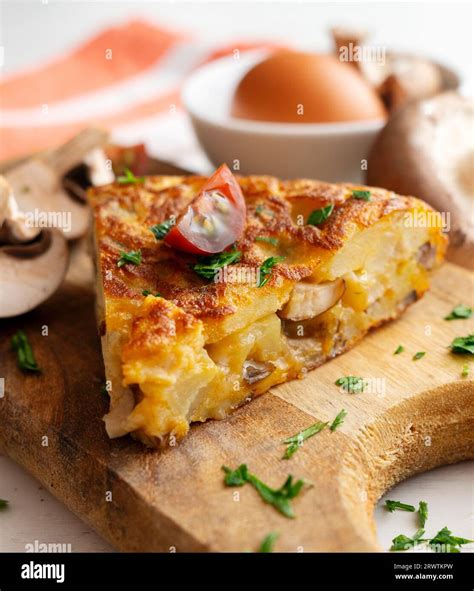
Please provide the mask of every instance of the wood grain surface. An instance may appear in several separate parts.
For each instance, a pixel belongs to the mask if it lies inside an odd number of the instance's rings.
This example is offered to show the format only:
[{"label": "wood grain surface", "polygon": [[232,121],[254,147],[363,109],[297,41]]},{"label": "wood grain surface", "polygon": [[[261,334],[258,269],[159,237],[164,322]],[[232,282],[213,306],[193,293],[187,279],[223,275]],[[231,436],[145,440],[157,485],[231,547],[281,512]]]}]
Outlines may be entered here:
[{"label": "wood grain surface", "polygon": [[[108,440],[101,418],[109,407],[107,397],[102,394],[103,368],[95,322],[91,264],[83,245],[76,245],[66,283],[50,300],[28,315],[1,323],[0,375],[5,377],[5,394],[0,400],[0,448],[32,473],[57,497],[121,551],[254,551],[268,531],[280,532],[276,551],[378,551],[373,512],[376,499],[399,480],[432,467],[474,457],[474,381],[460,376],[466,357],[450,355],[448,346],[454,337],[474,332],[472,319],[447,322],[442,319],[456,304],[472,302],[473,274],[448,263],[434,277],[432,290],[399,320],[372,332],[358,347],[309,374],[306,379],[279,386],[234,413],[228,420],[195,425],[183,443],[163,451],[148,450],[130,438]],[[238,489],[224,487],[221,465],[236,466],[246,462],[250,470],[267,483],[278,488],[289,473],[312,484],[293,501],[296,519],[287,519],[261,500],[254,489],[247,485]],[[336,432],[326,430],[308,440],[289,461],[280,460],[285,448],[281,441],[318,420],[331,421],[343,407],[348,412],[345,422]],[[27,332],[42,370],[41,375],[24,375],[19,369],[9,343],[11,335],[20,327]],[[333,382],[343,375],[358,375],[368,379],[368,391],[358,394],[343,393]],[[411,360],[416,351],[427,351],[422,360]],[[405,353],[392,355],[399,344],[405,346]]]}]

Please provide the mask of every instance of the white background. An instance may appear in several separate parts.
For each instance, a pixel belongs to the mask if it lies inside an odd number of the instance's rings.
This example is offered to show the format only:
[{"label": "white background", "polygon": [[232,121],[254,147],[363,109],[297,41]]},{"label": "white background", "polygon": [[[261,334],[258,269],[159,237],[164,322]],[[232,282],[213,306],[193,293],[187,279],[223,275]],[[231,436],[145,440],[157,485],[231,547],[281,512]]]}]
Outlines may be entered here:
[{"label": "white background", "polygon": [[48,0],[45,4],[41,1],[3,0],[2,5],[2,22],[0,44],[5,47],[4,72],[13,71],[20,67],[42,63],[45,59],[58,54],[108,25],[124,21],[141,15],[172,27],[189,31],[208,42],[221,40],[225,43],[235,39],[277,39],[317,50],[329,50],[331,43],[328,31],[334,24],[366,28],[374,33],[371,39],[374,44],[421,53],[446,63],[462,73],[469,91],[472,87],[472,22],[473,14],[471,2],[429,2],[423,3],[395,2],[281,2],[277,1],[229,2],[222,0],[215,2],[183,2],[179,1],[121,2],[116,0],[99,2],[71,2]]},{"label": "white background", "polygon": [[[417,52],[434,58],[456,69],[464,78],[463,91],[472,95],[472,3],[395,3],[235,2],[119,2],[24,2],[2,1],[1,14],[0,45],[4,47],[3,71],[7,73],[38,64],[64,51],[105,26],[142,15],[163,24],[191,31],[207,43],[239,39],[277,39],[317,50],[330,49],[329,27],[336,24],[368,27],[373,33],[372,42],[378,45]],[[32,478],[8,458],[0,456],[0,498],[10,499],[11,507],[0,515],[0,551],[24,551],[26,543],[40,542],[71,543],[73,551],[110,551],[111,547],[60,504]],[[417,505],[420,499],[428,501],[430,508],[430,534],[447,525],[459,536],[473,538],[473,462],[438,469],[413,478],[401,484],[389,493],[388,497]],[[388,548],[393,537],[400,533],[410,534],[416,530],[416,518],[413,514],[398,512],[391,514],[379,507],[376,511],[379,537],[383,547]]]}]

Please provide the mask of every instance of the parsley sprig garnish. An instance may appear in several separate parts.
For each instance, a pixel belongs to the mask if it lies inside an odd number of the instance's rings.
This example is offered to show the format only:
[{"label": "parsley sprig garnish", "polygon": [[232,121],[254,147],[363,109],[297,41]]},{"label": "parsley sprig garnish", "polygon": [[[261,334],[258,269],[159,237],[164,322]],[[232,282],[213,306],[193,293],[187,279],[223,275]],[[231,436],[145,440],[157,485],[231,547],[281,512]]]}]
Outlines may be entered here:
[{"label": "parsley sprig garnish", "polygon": [[343,424],[344,420],[347,415],[347,410],[346,412],[343,408],[335,418],[329,427],[331,431],[335,431],[339,426]]},{"label": "parsley sprig garnish", "polygon": [[286,257],[278,256],[276,257],[270,257],[265,260],[260,267],[259,279],[257,286],[262,288],[269,281],[272,271],[273,267],[277,264],[283,261]]},{"label": "parsley sprig garnish", "polygon": [[474,333],[465,337],[456,337],[452,342],[450,346],[453,353],[460,354],[474,354]]},{"label": "parsley sprig garnish", "polygon": [[246,464],[241,464],[237,469],[233,470],[225,466],[221,466],[225,473],[224,481],[227,486],[232,486],[239,487],[244,485],[245,483],[249,482],[248,477],[249,477],[248,468]]},{"label": "parsley sprig garnish", "polygon": [[363,392],[366,385],[366,383],[364,379],[360,377],[354,376],[346,376],[340,378],[336,380],[335,384],[343,389],[348,392],[352,393],[356,393]]},{"label": "parsley sprig garnish", "polygon": [[352,197],[356,199],[367,201],[371,201],[371,192],[368,190],[353,190],[352,193]]},{"label": "parsley sprig garnish", "polygon": [[226,486],[239,487],[248,483],[252,485],[265,503],[272,505],[275,509],[286,517],[291,518],[295,517],[291,502],[301,491],[305,483],[302,479],[293,483],[293,477],[289,475],[283,485],[278,489],[273,489],[264,483],[254,475],[249,472],[246,464],[242,464],[235,471],[225,466],[222,467],[225,473],[224,481]]},{"label": "parsley sprig garnish", "polygon": [[424,527],[426,523],[428,516],[428,506],[427,502],[423,501],[419,501],[419,507],[418,511],[420,523],[420,527]]},{"label": "parsley sprig garnish", "polygon": [[438,550],[437,546],[442,546],[446,547],[448,552],[453,553],[458,553],[461,546],[472,542],[473,540],[466,539],[461,537],[453,536],[451,531],[446,527],[444,527],[432,538],[429,541],[430,548],[434,550]]},{"label": "parsley sprig garnish", "polygon": [[162,240],[168,233],[175,224],[174,220],[170,218],[162,223],[154,225],[155,226],[150,227],[150,231],[155,235],[156,240]]},{"label": "parsley sprig garnish", "polygon": [[419,544],[428,543],[431,550],[438,551],[445,548],[447,552],[454,553],[460,553],[459,547],[473,541],[471,540],[455,536],[453,536],[451,531],[447,527],[443,527],[432,539],[423,539],[422,537],[425,532],[422,528],[418,530],[412,538],[402,534],[396,537],[392,541],[391,551],[404,551]]},{"label": "parsley sprig garnish", "polygon": [[258,551],[260,553],[269,553],[273,552],[274,545],[279,536],[280,535],[276,532],[270,532],[264,539],[261,544]]},{"label": "parsley sprig garnish", "polygon": [[[400,510],[410,512],[415,512],[415,506],[410,504],[403,503],[399,501],[389,500],[385,500],[385,507],[389,512],[393,512],[396,510]],[[422,528],[425,526],[428,516],[428,503],[423,500],[419,502],[418,514],[419,514],[420,527]]]},{"label": "parsley sprig garnish", "polygon": [[288,444],[288,446],[282,458],[283,459],[290,459],[298,449],[302,445],[304,441],[315,435],[324,429],[328,424],[327,422],[317,422],[300,432],[284,440],[283,443]]},{"label": "parsley sprig garnish", "polygon": [[120,256],[116,263],[119,268],[128,263],[132,264],[137,265],[141,264],[142,260],[142,254],[140,248],[139,250],[126,252],[124,251],[120,251]]},{"label": "parsley sprig garnish", "polygon": [[26,335],[23,330],[19,330],[12,336],[11,343],[12,348],[17,354],[18,366],[22,371],[29,372],[39,372],[41,371],[37,363],[30,343]]},{"label": "parsley sprig garnish", "polygon": [[328,206],[318,209],[313,210],[308,217],[307,224],[311,225],[316,226],[327,220],[332,213],[334,209],[334,204],[329,204]]},{"label": "parsley sprig garnish", "polygon": [[425,529],[419,529],[412,538],[409,537],[403,534],[396,536],[392,541],[391,551],[405,551],[419,543],[423,543],[425,540],[422,539],[423,534],[425,533]]},{"label": "parsley sprig garnish", "polygon": [[411,512],[415,512],[415,509],[416,510],[414,506],[410,504],[406,504],[398,501],[390,500],[386,500],[385,502],[385,506],[389,512],[392,512],[396,510],[396,509]]},{"label": "parsley sprig garnish", "polygon": [[422,351],[418,351],[420,352],[417,352],[413,355],[412,360],[418,360],[425,356],[426,354],[426,352]]},{"label": "parsley sprig garnish", "polygon": [[242,253],[236,249],[231,251],[219,253],[208,257],[204,257],[196,264],[192,265],[192,269],[200,276],[207,279],[213,279],[216,273],[219,269],[231,264],[237,263],[241,258]]},{"label": "parsley sprig garnish", "polygon": [[118,184],[124,185],[133,184],[139,184],[144,183],[145,180],[144,177],[136,177],[130,169],[126,168],[124,170],[124,175],[117,177],[116,181],[117,179]]},{"label": "parsley sprig garnish", "polygon": [[[428,518],[428,506],[427,502],[423,500],[419,502],[418,514],[421,528],[411,538],[403,534],[396,536],[392,541],[391,551],[404,551],[419,544],[428,544],[431,550],[436,551],[444,550],[453,553],[458,553],[461,546],[472,542],[474,540],[453,536],[451,531],[446,527],[442,528],[433,538],[429,538],[423,539],[422,537],[425,532],[424,528]],[[416,508],[412,505],[406,504],[395,501],[385,500],[385,507],[391,512],[397,509],[414,512]]]},{"label": "parsley sprig garnish", "polygon": [[262,204],[258,204],[255,209],[255,213],[260,216],[263,215],[263,216],[274,217],[274,212],[270,209],[266,207]]},{"label": "parsley sprig garnish", "polygon": [[153,295],[155,297],[162,297],[160,293],[158,293],[158,292],[154,294],[150,291],[145,289],[145,290],[142,291],[142,295],[146,297],[149,295]]},{"label": "parsley sprig garnish", "polygon": [[401,354],[405,350],[403,346],[401,345],[400,344],[394,352],[394,356],[395,355]]},{"label": "parsley sprig garnish", "polygon": [[278,239],[274,237],[266,236],[259,236],[255,238],[255,241],[267,243],[274,245],[272,246],[277,246],[278,244]]},{"label": "parsley sprig garnish", "polygon": [[467,306],[463,304],[459,304],[458,306],[454,307],[452,311],[448,315],[444,317],[444,320],[449,320],[447,321],[458,319],[467,319],[472,317],[474,312],[472,308]]},{"label": "parsley sprig garnish", "polygon": [[[322,422],[318,421],[309,427],[290,437],[284,440],[283,443],[289,445],[281,459],[290,459],[303,444],[303,442],[320,432],[328,426],[330,422]],[[331,431],[334,431],[342,424],[347,413],[343,408],[335,418],[329,427]]]}]

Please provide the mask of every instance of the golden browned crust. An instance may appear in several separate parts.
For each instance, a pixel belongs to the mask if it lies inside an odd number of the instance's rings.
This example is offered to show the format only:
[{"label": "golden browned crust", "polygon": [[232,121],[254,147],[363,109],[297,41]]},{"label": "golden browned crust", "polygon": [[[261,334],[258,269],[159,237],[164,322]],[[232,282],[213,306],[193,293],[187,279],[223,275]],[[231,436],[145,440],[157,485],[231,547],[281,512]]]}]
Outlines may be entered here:
[{"label": "golden browned crust", "polygon": [[[91,189],[88,195],[94,210],[101,270],[106,297],[112,298],[143,299],[142,291],[146,289],[153,293],[159,293],[193,316],[200,318],[220,318],[233,314],[240,294],[249,286],[210,282],[197,275],[190,267],[198,258],[172,249],[156,239],[149,228],[181,213],[205,182],[206,177],[146,177],[144,184],[122,185],[115,184]],[[394,211],[407,211],[420,207],[421,202],[413,197],[401,197],[388,190],[370,187],[371,201],[352,198],[352,190],[368,188],[349,184],[332,184],[311,180],[281,181],[273,177],[254,176],[238,178],[247,203],[247,225],[243,236],[236,244],[243,255],[237,267],[259,267],[268,256],[284,256],[285,260],[274,268],[270,281],[262,290],[271,289],[281,280],[298,281],[312,274],[320,259],[339,249],[348,238],[354,226],[365,227],[373,225],[382,217]],[[336,207],[329,219],[317,227],[305,224],[306,218],[312,210],[332,204]],[[142,263],[137,266],[129,264],[117,268],[119,251],[142,250]],[[265,236],[278,238],[279,246],[274,247],[254,239]]]}]

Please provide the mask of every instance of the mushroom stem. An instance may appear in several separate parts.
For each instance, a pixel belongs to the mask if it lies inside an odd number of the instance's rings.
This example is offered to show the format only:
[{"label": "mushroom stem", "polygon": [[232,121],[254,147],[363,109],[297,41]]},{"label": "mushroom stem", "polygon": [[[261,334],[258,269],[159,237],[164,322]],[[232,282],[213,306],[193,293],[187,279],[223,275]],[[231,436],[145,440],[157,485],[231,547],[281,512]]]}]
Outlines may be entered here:
[{"label": "mushroom stem", "polygon": [[0,176],[0,318],[15,316],[31,310],[48,298],[59,286],[66,272],[68,260],[68,250],[66,241],[61,232],[54,230],[42,230],[28,225],[14,198],[11,188],[4,178]]},{"label": "mushroom stem", "polygon": [[333,307],[341,298],[345,290],[345,281],[340,278],[332,281],[319,284],[303,283],[297,283],[292,292],[289,300],[285,307],[279,313],[280,318],[298,321],[313,318]]},{"label": "mushroom stem", "polygon": [[90,210],[83,198],[84,194],[80,190],[73,193],[73,198],[65,189],[62,182],[67,172],[81,163],[94,150],[103,146],[107,138],[107,133],[101,130],[93,129],[86,129],[64,145],[54,150],[29,159],[17,166],[8,170],[5,176],[13,190],[20,209],[27,214],[47,219],[47,226],[60,229],[68,240],[72,240],[84,235],[89,226],[90,216]]},{"label": "mushroom stem", "polygon": [[90,128],[82,131],[65,144],[54,150],[47,152],[40,157],[46,165],[55,171],[58,177],[62,177],[65,174],[72,168],[81,162],[90,152],[96,148],[105,146],[108,138],[108,132],[102,129]]},{"label": "mushroom stem", "polygon": [[18,243],[32,240],[39,234],[40,230],[34,226],[28,225],[25,215],[20,210],[14,196],[12,189],[4,177],[0,175],[0,243]]}]

